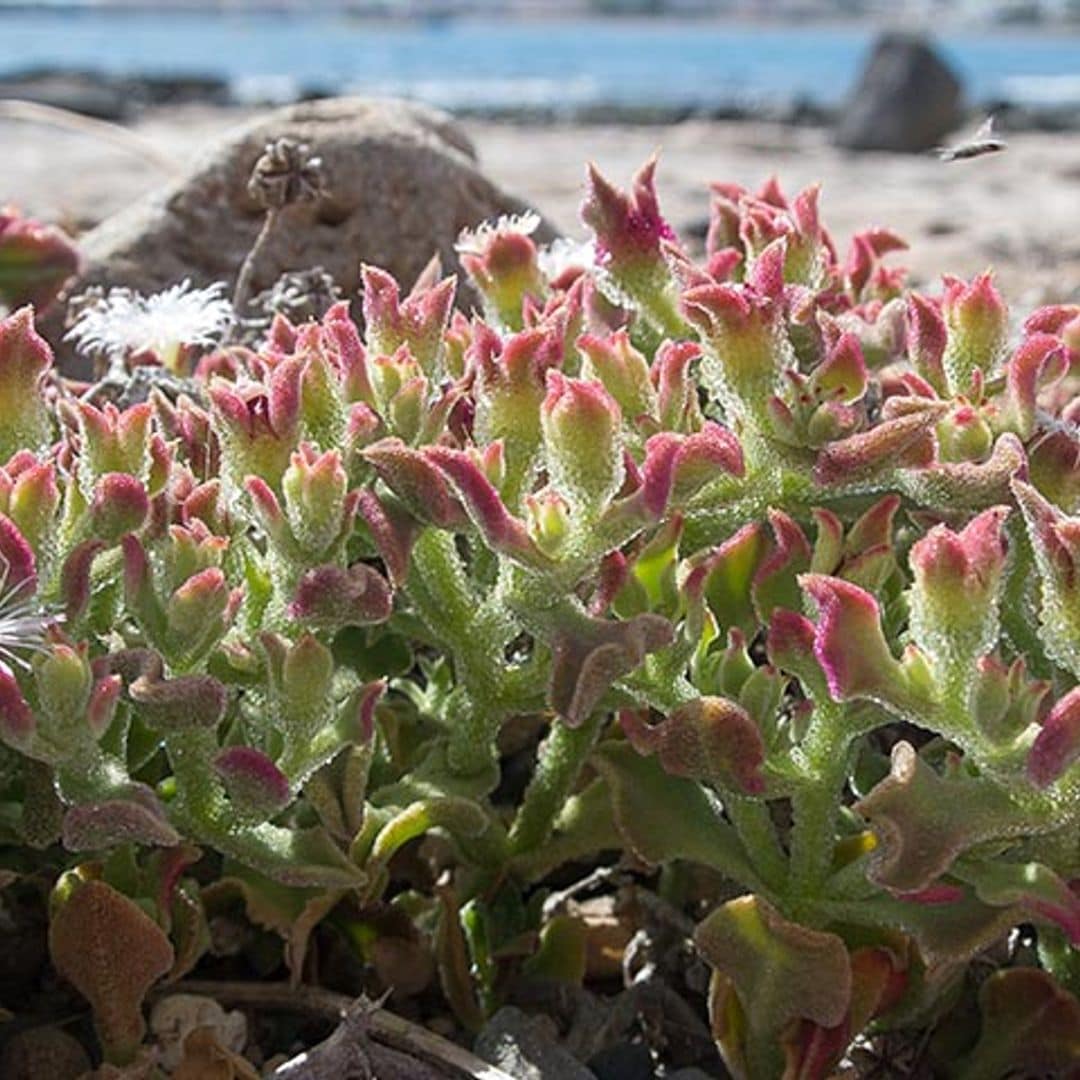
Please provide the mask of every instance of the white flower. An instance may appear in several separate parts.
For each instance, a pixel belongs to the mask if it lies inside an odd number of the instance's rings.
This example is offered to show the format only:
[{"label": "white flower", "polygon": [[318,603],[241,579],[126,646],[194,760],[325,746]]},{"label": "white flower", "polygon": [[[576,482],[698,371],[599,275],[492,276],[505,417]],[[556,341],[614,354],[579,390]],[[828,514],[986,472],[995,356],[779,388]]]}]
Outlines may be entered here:
[{"label": "white flower", "polygon": [[140,352],[154,352],[167,368],[174,370],[181,348],[185,346],[209,346],[215,344],[217,337],[230,323],[233,317],[232,305],[224,296],[224,285],[219,283],[204,289],[191,289],[190,280],[148,297],[126,288],[111,289],[106,296],[93,302],[82,311],[67,336],[84,352],[105,354],[115,363]]},{"label": "white flower", "polygon": [[586,270],[594,266],[596,259],[596,248],[592,240],[580,241],[561,236],[538,252],[538,261],[541,271],[549,282],[556,280],[569,270],[574,269]]},{"label": "white flower", "polygon": [[11,588],[7,586],[8,570],[0,557],[0,668],[5,668],[10,672],[13,665],[28,669],[29,665],[22,653],[41,653],[47,651],[46,632],[49,626],[59,621],[62,617],[43,611],[27,581],[21,581]]},{"label": "white flower", "polygon": [[538,214],[532,211],[528,211],[520,215],[502,215],[494,222],[484,222],[476,228],[462,230],[455,246],[458,253],[480,255],[484,254],[492,240],[497,237],[516,233],[523,236],[529,236],[539,227],[541,220]]}]

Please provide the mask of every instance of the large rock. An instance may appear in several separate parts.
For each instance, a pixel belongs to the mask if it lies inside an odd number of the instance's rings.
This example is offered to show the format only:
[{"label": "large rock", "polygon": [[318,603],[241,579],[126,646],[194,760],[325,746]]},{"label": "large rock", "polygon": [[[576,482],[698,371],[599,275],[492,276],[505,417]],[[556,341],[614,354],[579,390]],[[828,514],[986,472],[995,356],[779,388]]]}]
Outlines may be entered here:
[{"label": "large rock", "polygon": [[878,40],[838,123],[836,142],[847,149],[921,152],[940,144],[943,138],[961,119],[962,88],[959,79],[925,40],[919,36],[900,33],[886,33]]},{"label": "large rock", "polygon": [[105,72],[39,67],[0,75],[0,97],[49,106],[112,122],[129,121],[140,106],[151,105],[208,104],[227,105],[230,99],[229,85],[225,79],[214,75],[113,75]]},{"label": "large rock", "polygon": [[[264,213],[246,190],[251,168],[269,140],[285,136],[305,143],[322,159],[326,194],[319,202],[288,206],[261,251],[254,272],[253,293],[269,288],[283,272],[321,265],[349,297],[357,290],[362,262],[385,267],[408,286],[437,251],[448,269],[456,266],[454,243],[460,231],[497,215],[524,211],[524,203],[500,190],[479,171],[473,146],[458,124],[444,112],[402,101],[337,98],[294,105],[273,112],[241,129],[211,150],[184,176],[101,223],[80,240],[85,269],[66,291],[71,296],[91,286],[126,286],[150,293],[189,278],[199,286],[221,281],[231,285],[264,220]],[[550,238],[551,230],[543,225],[537,237]],[[55,343],[59,328],[45,326]]]},{"label": "large rock", "polygon": [[98,119],[117,122],[127,119],[131,110],[132,98],[122,80],[94,72],[35,69],[0,77],[0,98],[14,99],[61,109]]}]

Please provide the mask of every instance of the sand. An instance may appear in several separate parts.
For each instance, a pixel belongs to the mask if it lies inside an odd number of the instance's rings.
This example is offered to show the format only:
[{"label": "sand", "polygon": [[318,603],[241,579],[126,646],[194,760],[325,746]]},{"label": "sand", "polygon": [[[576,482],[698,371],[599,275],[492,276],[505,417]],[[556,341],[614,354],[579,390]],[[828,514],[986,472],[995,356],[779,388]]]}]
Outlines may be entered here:
[{"label": "sand", "polygon": [[[624,184],[649,153],[660,150],[659,186],[662,205],[677,230],[700,228],[707,214],[707,183],[714,179],[755,185],[775,172],[789,193],[808,183],[822,182],[822,214],[843,252],[851,232],[870,224],[890,225],[908,238],[912,248],[905,258],[917,284],[930,283],[943,271],[967,276],[993,265],[1008,296],[1022,310],[1050,301],[1080,300],[1080,135],[1033,133],[1011,134],[1007,152],[946,165],[931,155],[851,154],[831,147],[827,131],[758,122],[691,121],[668,127],[584,126],[538,126],[465,120],[463,125],[477,146],[481,165],[494,180],[533,203],[569,235],[581,234],[577,218],[586,159],[594,160],[612,179]],[[167,171],[131,148],[87,133],[49,129],[39,124],[0,119],[0,198],[31,214],[86,228],[169,178]],[[200,106],[149,110],[131,130],[137,138],[181,167],[224,131],[247,118],[244,113]]]}]

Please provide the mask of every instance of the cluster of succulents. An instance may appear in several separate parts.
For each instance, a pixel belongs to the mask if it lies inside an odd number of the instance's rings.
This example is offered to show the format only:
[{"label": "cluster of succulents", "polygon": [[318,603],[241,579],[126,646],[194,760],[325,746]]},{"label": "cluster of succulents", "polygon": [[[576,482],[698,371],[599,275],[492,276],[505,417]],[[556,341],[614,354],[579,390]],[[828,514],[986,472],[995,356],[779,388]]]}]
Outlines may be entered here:
[{"label": "cluster of succulents", "polygon": [[[954,1076],[991,1079],[1021,1068],[1065,1075],[1080,1053],[1080,462],[1080,307],[1048,307],[1016,323],[989,276],[945,280],[940,298],[912,292],[888,257],[906,245],[884,228],[857,234],[842,259],[818,216],[818,192],[715,185],[705,259],[693,260],[659,211],[649,162],[625,193],[591,171],[583,215],[593,243],[538,249],[529,218],[505,220],[462,238],[461,260],[481,313],[455,311],[456,282],[433,267],[407,293],[381,269],[366,268],[358,320],[345,300],[300,326],[278,315],[258,347],[205,344],[223,325],[220,296],[181,290],[134,333],[131,295],[91,303],[74,332],[126,368],[162,364],[176,380],[122,409],[59,375],[26,307],[0,323],[0,829],[11,880],[59,863],[49,932],[54,964],[91,1000],[105,1057],[120,1064],[138,1057],[146,990],[192,969],[209,945],[206,910],[227,890],[280,933],[297,979],[313,927],[345,903],[396,911],[399,938],[429,937],[451,1004],[466,1027],[497,1004],[507,966],[533,962],[580,979],[582,936],[546,934],[538,899],[554,871],[621,856],[642,867],[705,867],[717,886],[694,943],[711,968],[710,1028],[733,1076],[825,1078],[863,1032],[932,1025],[954,1003],[974,958],[1012,934],[1035,944],[980,984],[981,1022],[941,1055]],[[427,832],[442,836],[443,887],[424,897],[395,878],[395,856]],[[501,773],[508,731],[541,733],[529,781],[509,800]],[[497,957],[525,932],[536,956]]]}]

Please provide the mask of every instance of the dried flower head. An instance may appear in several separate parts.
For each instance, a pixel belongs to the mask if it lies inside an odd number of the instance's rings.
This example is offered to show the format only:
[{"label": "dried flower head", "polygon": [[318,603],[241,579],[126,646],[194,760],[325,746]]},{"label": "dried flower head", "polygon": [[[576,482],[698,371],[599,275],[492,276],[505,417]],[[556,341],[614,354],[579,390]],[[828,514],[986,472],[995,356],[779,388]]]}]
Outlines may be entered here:
[{"label": "dried flower head", "polygon": [[265,210],[276,210],[295,203],[316,201],[324,191],[323,163],[321,158],[312,154],[309,145],[286,138],[280,138],[268,144],[254,166],[248,184],[248,192]]},{"label": "dried flower head", "polygon": [[105,355],[115,366],[131,356],[153,352],[166,368],[175,369],[184,346],[211,346],[232,320],[233,310],[220,283],[201,289],[192,289],[190,281],[186,280],[159,293],[147,296],[126,288],[116,288],[84,307],[66,336],[84,353]]},{"label": "dried flower head", "polygon": [[307,270],[284,272],[271,287],[258,294],[252,301],[254,307],[265,313],[267,326],[275,314],[283,315],[295,324],[310,320],[321,320],[330,309],[343,298],[343,292],[328,272],[320,265]]}]

